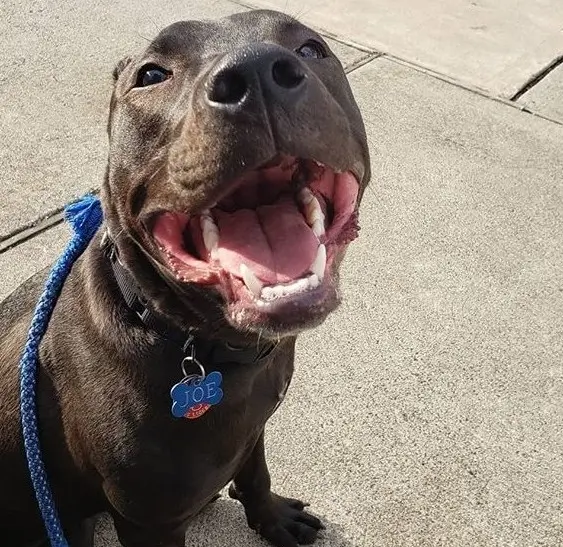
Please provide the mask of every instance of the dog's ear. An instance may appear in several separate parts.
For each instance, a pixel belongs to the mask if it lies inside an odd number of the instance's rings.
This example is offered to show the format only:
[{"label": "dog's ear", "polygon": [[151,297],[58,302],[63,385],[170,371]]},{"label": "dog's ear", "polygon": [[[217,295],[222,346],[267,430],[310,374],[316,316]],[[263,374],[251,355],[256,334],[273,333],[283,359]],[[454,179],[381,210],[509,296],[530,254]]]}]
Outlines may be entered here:
[{"label": "dog's ear", "polygon": [[106,128],[109,135],[111,132],[111,128],[112,114],[116,103],[115,90],[115,85],[120,75],[127,66],[131,63],[132,59],[131,57],[125,57],[119,61],[113,70],[112,75],[113,79],[114,89],[111,96],[110,103],[109,114]]},{"label": "dog's ear", "polygon": [[122,72],[131,61],[131,57],[125,57],[119,61],[113,70],[112,74],[114,83],[116,82]]}]

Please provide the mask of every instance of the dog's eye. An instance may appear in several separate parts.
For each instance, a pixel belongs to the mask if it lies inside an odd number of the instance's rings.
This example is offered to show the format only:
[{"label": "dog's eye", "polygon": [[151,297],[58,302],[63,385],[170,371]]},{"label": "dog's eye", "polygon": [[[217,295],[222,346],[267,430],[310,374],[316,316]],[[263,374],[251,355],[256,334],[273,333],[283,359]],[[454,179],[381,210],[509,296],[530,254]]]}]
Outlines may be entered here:
[{"label": "dog's eye", "polygon": [[148,64],[143,67],[139,70],[137,78],[136,87],[145,87],[161,83],[168,79],[172,73],[156,65],[152,64]]},{"label": "dog's eye", "polygon": [[300,56],[306,58],[321,59],[327,57],[327,52],[322,44],[314,40],[310,40],[296,50],[296,53]]}]

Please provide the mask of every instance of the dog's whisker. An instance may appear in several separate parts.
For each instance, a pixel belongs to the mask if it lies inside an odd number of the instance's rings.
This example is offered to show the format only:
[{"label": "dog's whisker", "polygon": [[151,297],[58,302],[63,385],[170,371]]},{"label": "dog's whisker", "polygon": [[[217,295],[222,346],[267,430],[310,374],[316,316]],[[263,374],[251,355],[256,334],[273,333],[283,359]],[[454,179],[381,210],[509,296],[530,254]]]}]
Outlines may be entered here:
[{"label": "dog's whisker", "polygon": [[151,258],[140,241],[134,236],[130,233],[125,233],[125,228],[121,228],[116,234],[111,234],[111,238],[116,242],[121,239],[123,241],[131,240],[136,246],[138,246],[142,252],[150,258]]},{"label": "dog's whisker", "polygon": [[159,26],[154,19],[150,16],[146,10],[142,10],[145,11],[145,16],[154,26],[156,30],[156,34],[159,34],[163,28],[164,27]]},{"label": "dog's whisker", "polygon": [[114,241],[118,240],[122,235],[124,232],[124,228],[121,228],[117,233],[113,234],[111,234],[111,238],[115,240]]},{"label": "dog's whisker", "polygon": [[136,34],[136,35],[144,40],[149,43],[153,42],[152,41],[152,39],[145,36],[141,34],[138,31],[134,33]]}]

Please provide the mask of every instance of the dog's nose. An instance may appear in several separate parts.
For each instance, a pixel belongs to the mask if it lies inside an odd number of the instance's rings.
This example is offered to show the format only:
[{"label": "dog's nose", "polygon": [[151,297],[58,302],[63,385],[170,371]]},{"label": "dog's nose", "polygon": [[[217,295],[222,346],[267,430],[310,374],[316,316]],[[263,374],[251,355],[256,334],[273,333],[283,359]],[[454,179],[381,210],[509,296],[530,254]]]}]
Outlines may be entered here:
[{"label": "dog's nose", "polygon": [[254,95],[262,92],[266,98],[282,102],[293,98],[304,88],[306,80],[305,68],[297,57],[284,48],[270,44],[257,44],[246,47],[224,57],[210,73],[206,83],[206,91],[209,102],[216,106],[228,105],[232,107],[237,105],[241,106]]}]

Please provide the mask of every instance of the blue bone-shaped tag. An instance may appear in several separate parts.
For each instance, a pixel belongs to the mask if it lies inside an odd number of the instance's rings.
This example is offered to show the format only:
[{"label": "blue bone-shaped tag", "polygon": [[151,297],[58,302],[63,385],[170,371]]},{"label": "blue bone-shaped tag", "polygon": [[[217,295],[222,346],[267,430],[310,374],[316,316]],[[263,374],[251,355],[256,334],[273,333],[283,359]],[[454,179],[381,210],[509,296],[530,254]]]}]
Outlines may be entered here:
[{"label": "blue bone-shaped tag", "polygon": [[199,405],[216,405],[222,400],[223,392],[221,388],[222,380],[222,375],[219,371],[214,371],[202,379],[197,379],[191,382],[181,382],[173,386],[171,390],[171,397],[173,401],[171,412],[177,418],[183,417],[192,407]]}]

